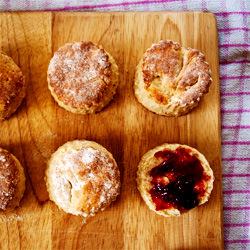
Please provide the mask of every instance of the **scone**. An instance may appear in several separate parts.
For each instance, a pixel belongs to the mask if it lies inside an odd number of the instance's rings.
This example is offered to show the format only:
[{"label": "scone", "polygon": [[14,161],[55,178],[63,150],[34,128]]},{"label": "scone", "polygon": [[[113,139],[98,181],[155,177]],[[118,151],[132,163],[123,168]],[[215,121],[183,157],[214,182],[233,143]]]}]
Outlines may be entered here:
[{"label": "scone", "polygon": [[213,172],[204,156],[195,149],[185,145],[175,144],[168,144],[166,143],[147,152],[142,158],[138,166],[137,177],[137,186],[143,199],[149,208],[158,214],[168,217],[173,216],[178,216],[187,211],[205,203],[209,199],[213,186],[214,177]]},{"label": "scone", "polygon": [[60,208],[66,212],[71,214],[83,216],[87,218],[94,215],[98,212],[103,210],[107,207],[116,199],[120,192],[120,173],[116,162],[111,153],[106,150],[105,148],[93,141],[82,140],[76,140],[74,141],[68,142],[62,146],[52,155],[50,160],[49,160],[46,172],[46,183],[50,198]]},{"label": "scone", "polygon": [[210,68],[203,54],[197,50],[189,48],[187,49],[181,47],[179,43],[168,40],[169,41],[161,41],[148,49],[139,63],[136,71],[134,87],[135,94],[139,102],[151,111],[157,114],[167,116],[179,116],[187,113],[197,106],[202,96],[207,92],[212,81]]},{"label": "scone", "polygon": [[25,189],[25,177],[24,170],[17,158],[6,150],[0,148],[0,211],[4,211],[13,209],[19,206],[20,200],[22,199]]},{"label": "scone", "polygon": [[0,51],[0,120],[6,119],[14,113],[20,105],[26,93],[26,87],[23,75],[19,67],[15,63],[12,58]]},{"label": "scone", "polygon": [[96,45],[91,42],[83,42],[68,43],[57,50],[51,60],[49,65],[47,74],[48,86],[52,95],[59,105],[69,111],[79,114],[90,114],[100,111],[112,100],[117,88],[119,75],[118,71],[118,67],[112,56],[99,45]]}]

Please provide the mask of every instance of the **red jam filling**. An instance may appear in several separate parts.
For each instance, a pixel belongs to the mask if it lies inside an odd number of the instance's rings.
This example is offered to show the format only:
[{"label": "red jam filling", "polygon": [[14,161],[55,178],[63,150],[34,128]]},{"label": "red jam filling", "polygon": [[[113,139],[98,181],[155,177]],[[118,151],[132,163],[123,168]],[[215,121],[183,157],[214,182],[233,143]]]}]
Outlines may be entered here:
[{"label": "red jam filling", "polygon": [[165,150],[154,153],[154,156],[163,160],[160,164],[149,171],[149,173],[152,178],[151,184],[153,185],[152,189],[148,192],[151,194],[152,199],[156,206],[156,211],[164,209],[176,208],[182,211],[188,210],[193,208],[198,205],[200,197],[204,196],[205,190],[204,182],[212,178],[204,173],[203,168],[199,159],[194,155],[190,154],[191,150],[183,148],[178,148],[174,151]]}]

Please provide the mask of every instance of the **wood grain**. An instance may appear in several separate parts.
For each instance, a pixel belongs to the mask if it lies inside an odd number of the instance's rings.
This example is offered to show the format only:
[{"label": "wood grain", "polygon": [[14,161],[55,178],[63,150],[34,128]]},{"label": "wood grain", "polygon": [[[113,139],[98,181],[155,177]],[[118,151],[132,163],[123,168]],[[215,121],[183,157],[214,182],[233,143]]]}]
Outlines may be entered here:
[{"label": "wood grain", "polygon": [[[0,49],[9,54],[22,69],[28,84],[27,97],[16,113],[9,119],[0,123],[0,145],[17,156],[25,167],[28,181],[25,195],[20,207],[14,213],[0,213],[0,245],[2,249],[223,249],[221,160],[220,151],[220,108],[218,52],[216,18],[210,13],[193,12],[109,13],[68,13],[35,12],[31,13],[0,13]],[[121,197],[106,210],[84,224],[80,217],[69,215],[61,211],[51,202],[45,202],[48,198],[44,180],[44,171],[48,158],[61,144],[74,139],[88,139],[96,141],[112,152],[119,165],[122,175],[122,188]],[[170,118],[159,116],[148,111],[137,102],[133,93],[133,84],[135,68],[145,50],[160,39],[170,39],[180,42],[183,46],[197,48],[203,52],[211,66],[213,77],[213,82],[209,92],[194,111],[184,117]],[[174,142],[187,144],[196,148],[206,156],[215,174],[214,190],[208,203],[178,218],[164,218],[155,214],[146,207],[137,190],[135,181],[137,165],[142,155],[150,149],[165,142]],[[111,104],[98,114],[85,116],[72,114],[59,107],[54,101],[47,88],[46,73],[49,61],[54,51],[67,42],[72,42],[82,40],[89,40],[102,45],[116,60],[120,70],[120,85],[117,94]]]}]

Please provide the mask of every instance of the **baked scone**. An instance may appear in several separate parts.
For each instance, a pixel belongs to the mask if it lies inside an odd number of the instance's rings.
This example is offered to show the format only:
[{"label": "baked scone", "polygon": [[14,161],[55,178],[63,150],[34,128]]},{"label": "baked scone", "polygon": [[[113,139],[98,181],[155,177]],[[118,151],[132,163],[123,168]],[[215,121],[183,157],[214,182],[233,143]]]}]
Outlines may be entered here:
[{"label": "baked scone", "polygon": [[197,106],[202,96],[207,92],[212,81],[210,68],[203,54],[197,50],[190,48],[186,49],[181,47],[179,43],[168,40],[169,41],[161,41],[156,44],[153,44],[151,48],[147,49],[137,67],[134,86],[135,94],[139,102],[151,111],[157,114],[167,116],[179,116],[187,113]]},{"label": "baked scone", "polygon": [[168,144],[166,143],[147,152],[142,158],[138,166],[137,177],[137,186],[143,199],[149,208],[158,214],[168,217],[173,216],[178,216],[187,211],[208,201],[211,192],[213,188],[213,183],[214,179],[213,172],[204,156],[195,149],[185,145],[175,144]]},{"label": "baked scone", "polygon": [[101,110],[112,100],[117,88],[119,77],[118,67],[112,56],[99,45],[96,45],[91,42],[83,42],[68,43],[58,49],[51,60],[49,65],[47,74],[48,86],[52,95],[59,105],[69,111],[79,114],[88,114],[95,113]]},{"label": "baked scone", "polygon": [[23,75],[19,67],[15,63],[12,58],[8,56],[3,52],[0,51],[0,120],[6,119],[17,110],[26,94],[26,87]]},{"label": "baked scone", "polygon": [[4,211],[14,209],[14,208],[19,206],[20,200],[22,199],[25,189],[25,177],[24,170],[17,158],[9,152],[7,150],[0,148],[0,211]]},{"label": "baked scone", "polygon": [[94,215],[98,212],[103,210],[110,205],[110,203],[116,199],[120,192],[120,173],[116,162],[111,153],[106,150],[105,148],[93,141],[82,140],[74,140],[76,141],[67,142],[54,153],[48,163],[45,179],[50,198],[60,208],[66,212],[71,214],[83,216],[87,218]]}]

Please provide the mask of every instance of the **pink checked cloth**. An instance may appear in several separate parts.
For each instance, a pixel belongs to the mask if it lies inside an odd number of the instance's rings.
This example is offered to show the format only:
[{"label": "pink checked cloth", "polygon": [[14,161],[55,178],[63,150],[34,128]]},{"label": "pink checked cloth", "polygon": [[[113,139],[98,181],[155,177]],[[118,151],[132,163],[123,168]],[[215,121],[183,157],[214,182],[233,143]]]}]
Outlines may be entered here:
[{"label": "pink checked cloth", "polygon": [[94,0],[90,1],[84,0],[56,0],[52,1],[46,0],[0,0],[0,10],[55,10],[59,11],[72,10],[119,11],[161,11],[200,10],[213,12],[217,17],[219,36],[220,62],[221,98],[222,128],[222,155],[223,173],[224,217],[225,249],[250,249],[250,138],[250,29],[250,0],[212,0],[208,1],[202,0],[156,0],[142,1],[129,0],[125,1],[113,0]]}]

